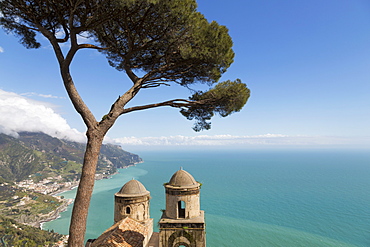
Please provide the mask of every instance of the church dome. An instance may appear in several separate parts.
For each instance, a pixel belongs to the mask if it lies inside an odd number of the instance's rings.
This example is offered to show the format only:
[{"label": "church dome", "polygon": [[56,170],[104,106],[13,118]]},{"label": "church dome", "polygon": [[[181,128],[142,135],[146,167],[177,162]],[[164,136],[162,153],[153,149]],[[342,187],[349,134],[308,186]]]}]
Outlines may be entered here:
[{"label": "church dome", "polygon": [[126,197],[135,196],[141,196],[148,195],[150,192],[146,190],[146,189],[142,183],[136,180],[132,179],[124,185],[118,193],[115,194],[118,196],[128,196]]},{"label": "church dome", "polygon": [[181,169],[174,173],[169,182],[168,185],[175,187],[195,187],[199,186],[199,183],[195,181],[195,180],[191,174],[184,170]]}]

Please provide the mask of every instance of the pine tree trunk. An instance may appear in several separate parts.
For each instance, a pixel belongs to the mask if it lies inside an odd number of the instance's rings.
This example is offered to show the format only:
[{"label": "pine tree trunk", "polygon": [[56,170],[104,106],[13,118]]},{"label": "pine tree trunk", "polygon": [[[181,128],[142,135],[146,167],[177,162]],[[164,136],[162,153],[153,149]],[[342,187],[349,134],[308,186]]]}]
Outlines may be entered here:
[{"label": "pine tree trunk", "polygon": [[85,236],[88,211],[93,190],[95,180],[95,176],[98,159],[100,150],[104,136],[103,134],[95,133],[99,131],[97,131],[93,134],[89,134],[89,130],[87,134],[88,138],[84,159],[81,176],[74,203],[69,230],[69,234],[68,247],[84,247],[84,238]]}]

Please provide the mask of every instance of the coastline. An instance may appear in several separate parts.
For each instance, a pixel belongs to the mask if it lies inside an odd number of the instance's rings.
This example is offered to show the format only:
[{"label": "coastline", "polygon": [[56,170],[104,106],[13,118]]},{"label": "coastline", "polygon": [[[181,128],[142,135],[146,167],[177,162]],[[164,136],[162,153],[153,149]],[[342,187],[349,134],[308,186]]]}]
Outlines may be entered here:
[{"label": "coastline", "polygon": [[79,182],[80,180],[73,182],[70,186],[66,187],[64,187],[61,189],[59,189],[49,194],[50,195],[54,197],[56,197],[60,194],[65,192],[70,191],[77,187],[78,187]]},{"label": "coastline", "polygon": [[[65,192],[70,191],[77,187],[78,187],[80,180],[74,182],[71,186],[65,187],[50,194],[50,195],[59,199],[60,200],[64,200],[63,204],[60,206],[55,210],[46,215],[46,217],[40,220],[28,224],[28,225],[42,229],[43,229],[43,224],[57,219],[60,217],[60,213],[66,211],[68,206],[74,202],[74,199],[62,199],[57,196]],[[114,173],[107,176],[103,174],[96,174],[96,176],[95,180],[109,179],[113,176],[119,173],[117,169],[117,172]],[[122,168],[117,168],[120,169],[126,169],[128,168],[144,162],[145,161],[143,161],[128,165]]]},{"label": "coastline", "polygon": [[40,216],[40,219],[31,223],[27,223],[27,225],[42,229],[44,228],[42,227],[45,222],[49,222],[54,220],[60,217],[60,213],[66,211],[68,206],[73,203],[74,199],[63,199],[59,196],[58,195],[65,192],[70,191],[77,187],[79,183],[79,179],[78,181],[73,182],[70,186],[60,189],[49,194],[49,195],[54,197],[57,199],[62,201],[62,205],[47,214],[43,215]]},{"label": "coastline", "polygon": [[64,212],[67,208],[69,205],[73,203],[73,199],[63,199],[64,201],[61,206],[60,206],[55,210],[46,215],[43,215],[40,220],[27,224],[29,225],[38,228],[42,229],[43,223],[51,221],[56,219],[60,217],[60,213]]}]

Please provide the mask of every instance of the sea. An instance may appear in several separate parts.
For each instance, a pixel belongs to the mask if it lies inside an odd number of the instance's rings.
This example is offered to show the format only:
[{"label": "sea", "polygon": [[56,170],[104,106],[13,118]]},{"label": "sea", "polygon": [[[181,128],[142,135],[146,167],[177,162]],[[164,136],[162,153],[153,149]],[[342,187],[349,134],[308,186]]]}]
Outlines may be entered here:
[{"label": "sea", "polygon": [[[211,247],[230,246],[253,247],[370,247],[370,150],[313,150],[293,150],[244,150],[150,151],[137,152],[145,162],[135,166],[120,170],[113,178],[96,181],[90,208],[87,227],[86,240],[96,238],[113,224],[114,194],[128,181],[134,178],[142,182],[151,195],[150,213],[155,223],[160,219],[161,209],[165,209],[165,194],[163,184],[169,181],[172,175],[181,168],[187,171],[201,184],[201,209],[205,211],[207,246]],[[67,235],[72,206],[70,206],[58,219],[43,224],[43,229],[49,229]],[[67,198],[74,198],[76,190],[72,190],[61,194]],[[154,230],[158,231],[157,223]]]}]

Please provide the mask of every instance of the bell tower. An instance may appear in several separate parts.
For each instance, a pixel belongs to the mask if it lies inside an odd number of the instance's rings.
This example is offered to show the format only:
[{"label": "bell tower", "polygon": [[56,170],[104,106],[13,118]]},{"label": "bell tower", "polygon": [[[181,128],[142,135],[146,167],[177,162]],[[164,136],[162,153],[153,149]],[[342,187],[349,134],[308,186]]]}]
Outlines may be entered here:
[{"label": "bell tower", "polygon": [[115,193],[114,216],[114,224],[128,217],[136,221],[142,225],[146,230],[146,234],[143,247],[144,245],[145,247],[153,232],[153,220],[150,216],[149,211],[150,192],[146,190],[146,189],[142,183],[136,180],[132,179],[125,184],[120,190],[119,192]]},{"label": "bell tower", "polygon": [[129,217],[140,222],[144,222],[150,219],[149,208],[150,192],[146,190],[143,184],[136,180],[133,179],[128,182],[121,188],[119,192],[115,193],[115,202],[114,219],[114,223],[115,223],[127,217]]},{"label": "bell tower", "polygon": [[200,210],[200,184],[196,182],[192,175],[181,169],[171,176],[171,178],[169,182],[164,185],[166,196],[166,207],[159,222],[160,232],[160,247],[177,247],[181,246],[190,247],[206,247],[205,224],[204,211]]}]

